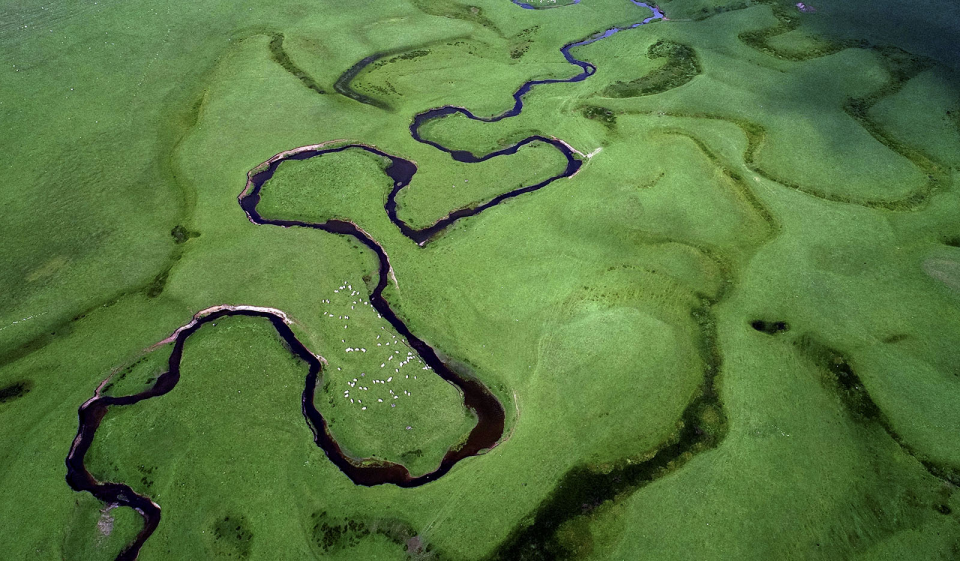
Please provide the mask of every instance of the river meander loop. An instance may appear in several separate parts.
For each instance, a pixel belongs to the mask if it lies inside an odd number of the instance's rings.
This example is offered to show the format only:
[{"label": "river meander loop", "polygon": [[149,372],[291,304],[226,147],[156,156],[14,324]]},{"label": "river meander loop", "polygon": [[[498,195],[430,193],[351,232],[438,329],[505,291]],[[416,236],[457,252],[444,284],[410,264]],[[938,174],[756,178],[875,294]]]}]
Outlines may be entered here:
[{"label": "river meander loop", "polygon": [[[514,94],[514,106],[501,114],[491,117],[478,117],[463,107],[447,106],[429,110],[415,116],[409,129],[414,139],[448,153],[456,162],[475,163],[516,153],[522,146],[537,141],[551,144],[567,157],[567,165],[563,172],[537,184],[507,192],[475,207],[456,210],[430,227],[418,230],[410,227],[396,216],[396,196],[411,180],[418,168],[411,162],[364,144],[350,144],[329,149],[314,147],[289,151],[274,157],[249,173],[247,185],[239,197],[240,205],[254,224],[308,228],[354,238],[376,254],[379,263],[377,284],[370,296],[371,304],[409,344],[433,371],[462,391],[465,406],[477,416],[477,422],[463,445],[447,451],[436,470],[413,478],[405,466],[390,462],[366,462],[348,458],[328,430],[327,423],[314,404],[315,390],[322,376],[323,360],[308,350],[292,331],[282,311],[246,306],[219,306],[208,312],[201,312],[188,324],[175,332],[167,371],[159,376],[152,387],[137,394],[120,397],[101,395],[101,388],[78,409],[79,428],[66,460],[67,482],[74,491],[87,491],[107,504],[134,508],[144,519],[144,527],[116,558],[123,561],[136,559],[143,545],[156,529],[162,516],[160,506],[125,484],[97,481],[85,466],[84,458],[109,407],[130,405],[169,393],[179,382],[182,353],[186,340],[206,323],[228,316],[247,316],[267,319],[292,352],[309,366],[302,398],[302,411],[318,445],[339,469],[357,485],[371,486],[390,483],[401,487],[416,487],[440,478],[462,459],[476,455],[495,446],[503,436],[505,417],[504,408],[489,389],[477,380],[459,374],[442,362],[434,349],[413,334],[390,307],[383,295],[392,271],[387,254],[373,238],[352,222],[334,219],[319,223],[264,218],[257,211],[261,189],[284,160],[302,160],[352,148],[359,148],[389,159],[391,163],[384,171],[394,182],[385,207],[388,216],[404,235],[421,246],[461,218],[472,216],[513,197],[539,189],[560,178],[575,175],[582,163],[567,144],[555,138],[531,136],[507,148],[478,157],[467,151],[450,149],[420,136],[419,128],[428,121],[459,113],[473,120],[492,122],[519,115],[523,107],[523,97],[535,86],[543,84],[581,82],[597,71],[593,64],[575,58],[569,50],[663,18],[659,8],[631,0],[635,5],[652,10],[653,15],[626,28],[615,27],[563,47],[560,51],[569,63],[582,70],[571,78],[527,81]],[[533,7],[514,0],[521,8]]]}]

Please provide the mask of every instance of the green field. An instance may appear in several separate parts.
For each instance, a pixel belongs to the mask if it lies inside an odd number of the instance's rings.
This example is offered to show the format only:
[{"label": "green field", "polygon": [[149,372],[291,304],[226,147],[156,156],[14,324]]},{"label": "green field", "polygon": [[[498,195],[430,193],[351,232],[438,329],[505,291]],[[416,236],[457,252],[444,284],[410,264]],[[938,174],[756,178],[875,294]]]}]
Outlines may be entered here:
[{"label": "green field", "polygon": [[[267,220],[352,221],[383,247],[392,269],[385,296],[403,322],[457,372],[483,383],[503,405],[507,425],[498,444],[421,487],[355,485],[319,448],[300,408],[307,371],[265,319],[230,316],[203,326],[185,344],[179,385],[166,395],[108,410],[85,461],[95,479],[125,484],[161,505],[162,518],[139,559],[817,559],[828,560],[957,559],[960,554],[960,97],[960,11],[952,1],[821,0],[806,14],[787,0],[663,0],[666,18],[570,50],[597,68],[586,80],[534,86],[518,116],[485,123],[459,114],[425,123],[421,137],[479,157],[535,135],[563,140],[583,163],[578,173],[458,221],[422,247],[404,236],[387,215],[387,160],[356,148],[281,165],[263,188],[258,212]],[[0,329],[0,548],[4,559],[113,559],[140,532],[141,516],[68,487],[64,461],[77,434],[78,408],[96,392],[124,397],[148,389],[166,369],[172,344],[157,345],[203,310],[224,304],[283,310],[296,337],[324,362],[314,402],[346,456],[356,463],[399,462],[415,476],[431,473],[477,424],[457,387],[441,380],[369,301],[377,279],[377,256],[352,238],[309,229],[253,224],[237,203],[250,171],[280,152],[320,143],[368,145],[417,164],[417,174],[397,196],[399,218],[415,229],[563,172],[567,161],[559,149],[541,141],[480,163],[466,164],[410,136],[415,114],[449,104],[488,118],[513,108],[513,93],[528,80],[569,79],[580,71],[560,54],[563,46],[648,18],[651,11],[627,0],[529,1],[526,10],[508,0],[344,2],[94,2],[29,0],[0,6],[0,117],[5,126]]]}]

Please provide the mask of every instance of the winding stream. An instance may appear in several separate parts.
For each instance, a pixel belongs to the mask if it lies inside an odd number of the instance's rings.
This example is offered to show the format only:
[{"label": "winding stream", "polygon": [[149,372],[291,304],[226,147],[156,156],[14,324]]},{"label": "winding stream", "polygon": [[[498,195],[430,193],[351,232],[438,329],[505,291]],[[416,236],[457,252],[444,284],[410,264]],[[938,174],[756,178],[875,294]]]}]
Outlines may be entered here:
[{"label": "winding stream", "polygon": [[639,27],[664,18],[664,14],[655,6],[651,6],[634,0],[630,0],[632,4],[652,10],[653,15],[641,21],[625,27],[612,27],[600,33],[596,33],[585,39],[564,45],[560,50],[567,62],[582,69],[579,73],[569,78],[558,79],[531,80],[526,82],[513,94],[514,106],[501,114],[490,117],[479,117],[464,107],[446,106],[426,111],[415,116],[410,128],[413,138],[420,142],[428,144],[442,151],[450,153],[459,161],[470,162],[457,158],[457,154],[464,154],[459,151],[453,151],[435,142],[423,139],[419,134],[419,128],[428,121],[459,113],[473,120],[485,122],[494,122],[519,115],[523,107],[523,97],[538,85],[562,83],[572,83],[584,81],[596,72],[596,66],[589,62],[575,58],[571,53],[571,49],[587,45],[609,37],[619,32]]},{"label": "winding stream", "polygon": [[[539,183],[509,191],[475,207],[456,210],[426,229],[414,229],[397,217],[396,196],[412,179],[417,170],[415,163],[364,144],[348,144],[332,148],[306,147],[277,155],[248,173],[248,183],[238,198],[241,207],[253,224],[308,228],[354,238],[376,254],[379,262],[377,285],[370,294],[370,303],[409,344],[426,364],[442,378],[460,389],[466,406],[477,416],[477,422],[462,446],[447,451],[437,469],[420,477],[412,477],[405,466],[390,462],[365,463],[348,458],[330,433],[325,420],[314,404],[314,396],[323,368],[323,359],[309,351],[290,328],[287,317],[281,311],[247,306],[221,306],[202,312],[171,336],[174,346],[168,362],[168,370],[159,376],[152,387],[135,395],[117,397],[100,394],[104,384],[79,409],[79,429],[66,460],[67,482],[75,491],[87,491],[107,504],[132,507],[145,519],[144,527],[116,558],[122,560],[136,559],[142,546],[157,528],[161,515],[160,506],[123,483],[98,482],[85,466],[84,458],[109,407],[130,405],[168,393],[178,384],[184,343],[206,323],[228,316],[246,316],[268,319],[292,352],[309,366],[302,398],[302,411],[317,444],[335,465],[356,484],[370,486],[390,483],[402,487],[416,487],[440,478],[462,459],[476,455],[496,445],[503,435],[505,416],[503,407],[489,389],[477,380],[460,375],[444,363],[433,348],[414,335],[390,307],[383,294],[392,271],[387,254],[375,240],[354,223],[335,219],[320,223],[263,218],[257,210],[262,188],[285,160],[303,160],[356,147],[390,160],[384,171],[393,181],[393,187],[384,206],[390,219],[406,237],[422,246],[459,219],[476,215],[508,199],[537,190],[558,179],[574,175],[582,164],[571,147],[559,139],[540,136],[531,136],[507,148],[478,157],[467,151],[450,149],[420,136],[419,128],[428,121],[457,113],[478,121],[493,122],[519,115],[523,106],[523,97],[535,86],[543,84],[581,82],[596,71],[594,64],[574,58],[570,50],[662,18],[663,14],[655,7],[631,0],[635,5],[652,10],[653,15],[628,27],[615,27],[562,47],[561,52],[567,61],[581,69],[577,75],[564,79],[531,80],[523,84],[514,94],[515,106],[495,117],[478,117],[463,107],[447,106],[417,114],[410,127],[413,138],[447,153],[457,162],[474,163],[515,153],[522,147],[533,142],[549,143],[565,155],[568,164],[561,173]],[[533,8],[516,1],[522,8]]]}]

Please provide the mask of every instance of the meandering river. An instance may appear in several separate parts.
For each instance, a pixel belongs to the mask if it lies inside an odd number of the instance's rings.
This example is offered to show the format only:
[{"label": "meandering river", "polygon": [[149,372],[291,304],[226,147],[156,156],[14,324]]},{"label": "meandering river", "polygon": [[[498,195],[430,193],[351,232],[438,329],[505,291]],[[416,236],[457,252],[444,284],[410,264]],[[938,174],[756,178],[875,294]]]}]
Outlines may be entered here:
[{"label": "meandering river", "polygon": [[[152,387],[135,395],[116,397],[101,394],[101,389],[79,408],[79,429],[66,460],[68,484],[76,491],[86,491],[108,504],[134,508],[144,519],[144,527],[117,558],[121,560],[136,559],[142,546],[159,525],[161,514],[160,506],[123,483],[100,482],[87,470],[84,460],[102,421],[111,407],[125,406],[163,395],[174,389],[179,381],[182,355],[185,342],[205,324],[227,316],[259,317],[268,320],[293,353],[309,366],[302,395],[302,411],[317,443],[336,466],[356,484],[368,486],[386,484],[408,487],[422,485],[442,477],[459,461],[492,448],[502,438],[505,421],[504,407],[481,381],[457,373],[440,359],[436,350],[412,333],[391,308],[383,294],[392,273],[387,253],[377,241],[352,222],[335,219],[320,223],[263,218],[257,210],[261,191],[282,163],[289,160],[303,160],[349,149],[361,149],[388,159],[390,163],[384,171],[394,183],[384,208],[390,219],[406,237],[422,245],[460,219],[476,215],[508,199],[543,188],[558,179],[574,175],[582,165],[572,148],[561,140],[539,136],[531,136],[507,148],[478,157],[467,151],[450,149],[420,136],[418,129],[429,121],[458,113],[476,121],[493,122],[519,115],[523,107],[523,97],[538,85],[584,81],[596,71],[595,65],[572,56],[572,49],[663,18],[659,9],[631,0],[635,5],[652,10],[653,16],[624,28],[614,27],[563,47],[561,52],[567,61],[582,70],[571,78],[527,81],[513,94],[514,106],[501,114],[491,117],[478,117],[463,107],[446,106],[415,115],[410,131],[414,139],[448,153],[458,162],[473,163],[513,154],[531,142],[543,142],[552,145],[566,156],[567,164],[562,172],[539,183],[509,191],[475,207],[459,209],[427,228],[415,230],[396,216],[396,196],[412,179],[417,170],[413,162],[364,144],[347,144],[331,148],[313,147],[288,151],[269,160],[249,173],[247,184],[239,197],[240,206],[254,224],[267,226],[308,228],[354,238],[378,256],[378,281],[370,296],[371,303],[435,373],[462,391],[465,406],[477,416],[477,422],[463,446],[448,450],[436,470],[414,478],[403,465],[389,462],[372,464],[347,457],[329,431],[325,420],[314,404],[314,394],[322,376],[323,360],[309,350],[295,335],[282,312],[263,308],[218,306],[215,310],[201,313],[172,336],[173,347],[166,372],[159,376]],[[521,7],[528,8],[532,6],[515,1]]]}]

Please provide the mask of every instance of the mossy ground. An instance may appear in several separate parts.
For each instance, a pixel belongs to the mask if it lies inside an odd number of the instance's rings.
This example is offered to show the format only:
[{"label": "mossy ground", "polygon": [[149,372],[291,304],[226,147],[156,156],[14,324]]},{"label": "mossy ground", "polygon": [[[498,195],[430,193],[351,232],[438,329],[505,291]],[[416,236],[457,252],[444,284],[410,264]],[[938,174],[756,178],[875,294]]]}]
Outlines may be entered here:
[{"label": "mossy ground", "polygon": [[[494,390],[507,409],[507,433],[502,444],[422,488],[355,487],[318,450],[298,407],[305,373],[263,322],[235,318],[204,327],[188,345],[182,382],[170,395],[109,412],[89,458],[94,474],[124,481],[162,504],[164,518],[140,558],[485,558],[520,551],[529,557],[825,559],[954,558],[960,541],[957,432],[960,350],[960,199],[956,6],[933,0],[905,9],[892,2],[826,0],[804,15],[791,4],[672,0],[661,5],[670,18],[573,50],[598,68],[585,82],[536,87],[519,117],[484,124],[453,116],[423,128],[424,136],[480,155],[534,133],[560,137],[585,155],[579,174],[460,222],[422,249],[399,234],[381,208],[390,186],[375,159],[351,155],[284,166],[264,194],[263,214],[284,218],[351,217],[385,247],[397,278],[386,294],[410,329]],[[98,528],[102,505],[65,485],[63,459],[76,432],[77,408],[114,369],[128,373],[108,391],[134,392],[161,368],[166,349],[143,353],[205,307],[227,303],[282,308],[307,346],[328,360],[329,387],[316,400],[351,453],[399,458],[424,472],[472,426],[455,389],[430,377],[406,389],[416,425],[346,407],[354,371],[381,370],[365,342],[388,330],[362,303],[377,261],[355,242],[320,232],[251,225],[236,203],[249,170],[281,150],[338,139],[367,143],[416,162],[421,171],[403,200],[404,218],[421,224],[496,193],[548,170],[551,149],[535,149],[471,168],[409,137],[414,113],[449,103],[491,116],[513,106],[512,92],[527,79],[574,76],[558,49],[595,32],[639,21],[650,13],[624,0],[594,0],[556,9],[524,10],[506,0],[463,2],[384,2],[373,13],[362,5],[274,3],[22,5],[3,7],[5,79],[0,84],[7,167],[0,385],[0,514],[4,552],[11,558],[110,558],[139,528],[137,518],[120,508],[108,540]],[[392,51],[350,82],[389,110],[334,93],[336,80],[360,59]],[[700,72],[663,74],[672,60],[647,56],[657,43],[690,48]],[[660,73],[648,95],[610,97],[609,88]],[[365,353],[348,352],[340,317],[346,314]],[[452,197],[449,177],[470,180]],[[533,540],[524,527],[551,529]]]}]

